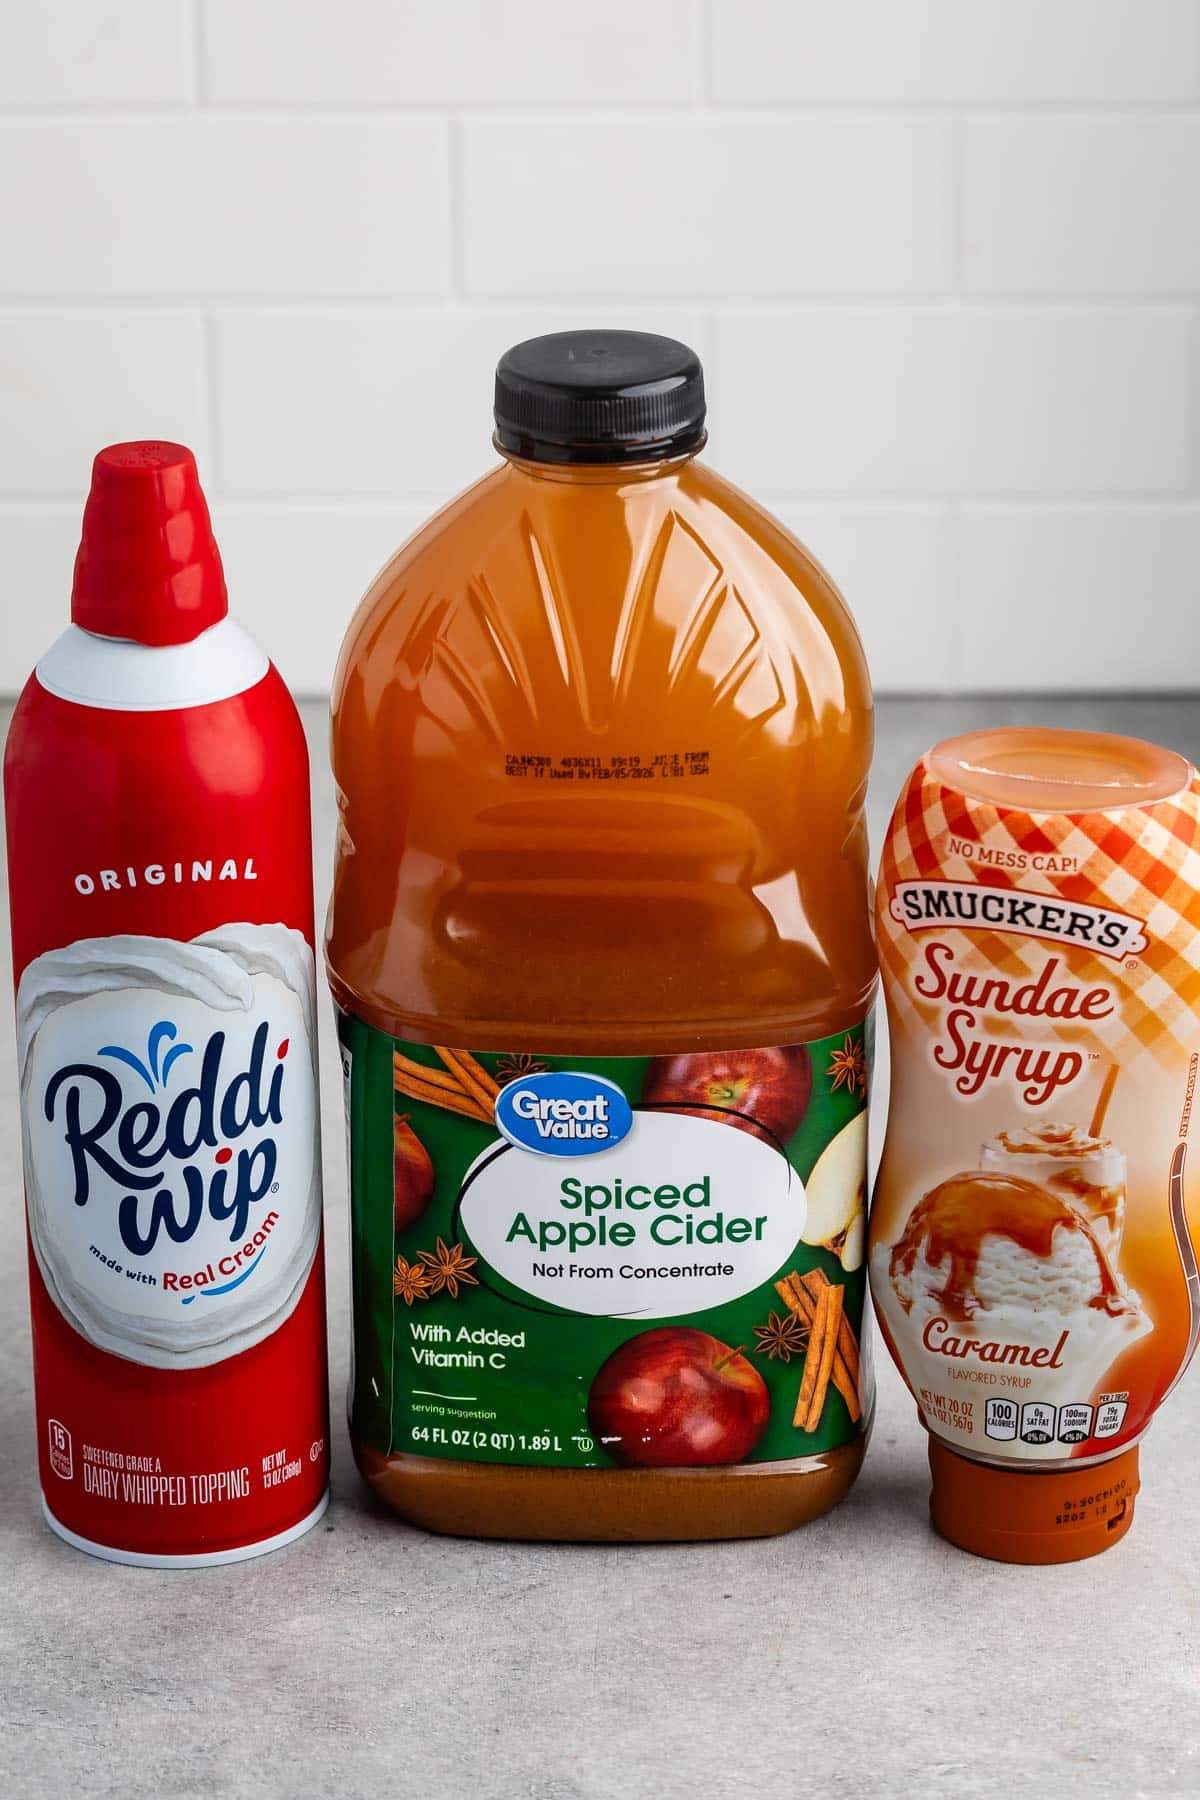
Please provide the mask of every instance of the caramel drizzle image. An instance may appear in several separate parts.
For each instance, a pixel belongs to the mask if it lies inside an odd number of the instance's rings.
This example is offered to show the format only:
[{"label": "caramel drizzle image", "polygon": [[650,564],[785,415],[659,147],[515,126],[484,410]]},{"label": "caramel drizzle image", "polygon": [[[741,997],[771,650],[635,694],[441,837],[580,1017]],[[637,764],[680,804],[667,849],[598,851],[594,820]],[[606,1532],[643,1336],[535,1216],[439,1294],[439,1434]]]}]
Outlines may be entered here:
[{"label": "caramel drizzle image", "polygon": [[983,1171],[968,1171],[951,1177],[934,1188],[914,1208],[902,1235],[892,1249],[889,1271],[894,1284],[898,1275],[911,1275],[923,1248],[930,1266],[947,1269],[936,1298],[948,1318],[967,1322],[976,1312],[975,1276],[983,1242],[989,1234],[1003,1235],[1043,1262],[1051,1257],[1055,1232],[1061,1227],[1081,1234],[1095,1258],[1098,1289],[1088,1305],[1114,1315],[1127,1309],[1127,1303],[1106,1255],[1087,1221],[1068,1201],[1022,1178]]}]

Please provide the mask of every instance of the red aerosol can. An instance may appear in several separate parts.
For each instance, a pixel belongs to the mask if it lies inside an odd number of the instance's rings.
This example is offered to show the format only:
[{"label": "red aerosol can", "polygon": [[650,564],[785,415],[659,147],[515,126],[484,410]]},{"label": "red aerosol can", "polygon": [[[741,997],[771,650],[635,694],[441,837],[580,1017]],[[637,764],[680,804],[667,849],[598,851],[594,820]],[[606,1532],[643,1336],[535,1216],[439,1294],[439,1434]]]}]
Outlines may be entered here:
[{"label": "red aerosol can", "polygon": [[183,446],[161,442],[114,445],[97,455],[74,578],[70,627],[47,652],[23,691],[8,736],[4,765],[40,1480],[47,1520],[67,1541],[110,1560],[157,1565],[218,1563],[253,1555],[295,1538],[321,1516],[328,1492],[328,1429],[308,766],[300,719],[277,670],[228,617],[224,579],[193,457]]}]

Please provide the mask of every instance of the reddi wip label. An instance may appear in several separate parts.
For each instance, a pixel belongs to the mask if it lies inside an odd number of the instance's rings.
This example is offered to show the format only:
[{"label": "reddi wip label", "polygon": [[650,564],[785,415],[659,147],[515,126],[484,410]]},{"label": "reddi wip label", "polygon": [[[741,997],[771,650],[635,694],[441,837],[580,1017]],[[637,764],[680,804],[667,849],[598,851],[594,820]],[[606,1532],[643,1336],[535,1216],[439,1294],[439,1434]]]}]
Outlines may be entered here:
[{"label": "reddi wip label", "polygon": [[237,1355],[270,1334],[293,1309],[314,1261],[320,1228],[311,951],[297,929],[240,923],[223,926],[186,943],[132,936],[83,940],[35,959],[22,974],[17,1001],[30,1239],[38,1267],[63,1316],[81,1336],[102,1350],[160,1369],[196,1369]]},{"label": "reddi wip label", "polygon": [[698,1466],[794,1459],[844,1443],[862,1430],[871,1397],[860,1354],[864,1293],[867,1049],[862,1025],[808,1045],[647,1057],[545,1056],[405,1044],[344,1013],[339,1019],[350,1136],[355,1342],[352,1430],[381,1453],[558,1467]]}]

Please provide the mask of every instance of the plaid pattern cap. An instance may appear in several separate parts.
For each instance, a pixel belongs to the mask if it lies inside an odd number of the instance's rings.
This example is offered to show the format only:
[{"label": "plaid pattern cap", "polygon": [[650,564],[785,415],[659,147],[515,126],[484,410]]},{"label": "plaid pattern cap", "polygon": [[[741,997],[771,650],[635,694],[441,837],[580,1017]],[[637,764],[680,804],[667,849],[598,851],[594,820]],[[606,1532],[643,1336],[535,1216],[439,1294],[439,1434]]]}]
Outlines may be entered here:
[{"label": "plaid pattern cap", "polygon": [[[1123,1062],[1148,1053],[1168,1068],[1196,1046],[1200,1031],[1200,776],[1179,796],[1141,808],[1073,814],[1030,813],[973,799],[935,779],[923,758],[900,796],[885,840],[877,898],[879,953],[894,1013],[931,1030],[938,1008],[913,992],[910,974],[930,938],[950,932],[962,968],[972,974],[994,973],[1015,984],[1039,975],[1049,953],[1061,957],[1065,975],[1114,988],[1119,1003],[1112,1016],[1100,1022],[1060,1022],[1055,1035],[1082,1040],[1101,1038],[1105,1049]],[[922,879],[966,883],[1113,909],[1144,921],[1148,945],[1136,956],[1113,961],[1080,944],[1016,934],[988,926],[941,925],[911,932],[891,917],[890,902],[899,882]],[[990,1030],[1002,1029],[1003,1021],[987,1021]]]}]

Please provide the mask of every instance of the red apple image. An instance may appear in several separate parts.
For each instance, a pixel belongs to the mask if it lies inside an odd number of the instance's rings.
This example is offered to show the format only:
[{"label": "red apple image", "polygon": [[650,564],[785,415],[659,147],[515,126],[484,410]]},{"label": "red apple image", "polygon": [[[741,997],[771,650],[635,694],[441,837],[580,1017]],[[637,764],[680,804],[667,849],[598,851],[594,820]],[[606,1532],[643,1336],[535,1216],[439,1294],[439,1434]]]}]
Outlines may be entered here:
[{"label": "red apple image", "polygon": [[686,1467],[738,1463],[752,1452],[768,1422],[770,1399],[761,1375],[740,1352],[697,1328],[666,1326],[639,1334],[616,1349],[601,1366],[592,1383],[588,1405],[589,1424],[598,1443],[620,1464],[637,1467]]},{"label": "red apple image", "polygon": [[642,1100],[753,1132],[757,1126],[785,1144],[797,1130],[807,1110],[812,1086],[811,1055],[804,1045],[668,1055],[653,1058],[647,1071]]},{"label": "red apple image", "polygon": [[435,1171],[429,1152],[408,1123],[407,1115],[396,1114],[394,1120],[394,1225],[397,1232],[407,1229],[423,1214],[433,1194],[435,1183]]}]

